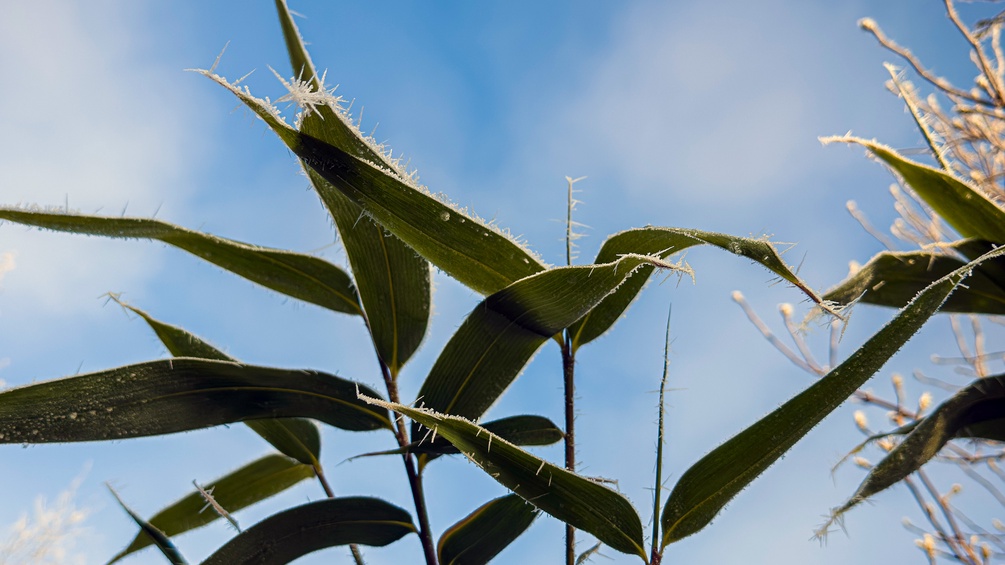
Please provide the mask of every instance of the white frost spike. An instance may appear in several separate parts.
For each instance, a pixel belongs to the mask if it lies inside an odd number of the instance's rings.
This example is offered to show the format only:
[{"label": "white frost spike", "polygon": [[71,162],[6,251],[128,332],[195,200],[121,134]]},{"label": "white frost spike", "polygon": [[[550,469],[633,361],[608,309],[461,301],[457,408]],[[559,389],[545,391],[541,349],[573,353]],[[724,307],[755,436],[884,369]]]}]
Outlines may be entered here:
[{"label": "white frost spike", "polygon": [[325,90],[324,83],[326,72],[319,78],[320,88],[316,89],[310,80],[303,80],[295,78],[288,82],[275,70],[269,67],[278,80],[282,83],[287,90],[287,94],[276,100],[277,103],[284,102],[292,102],[309,114],[321,116],[317,111],[318,106],[327,106],[337,113],[341,111],[341,97],[334,95],[335,87]]}]

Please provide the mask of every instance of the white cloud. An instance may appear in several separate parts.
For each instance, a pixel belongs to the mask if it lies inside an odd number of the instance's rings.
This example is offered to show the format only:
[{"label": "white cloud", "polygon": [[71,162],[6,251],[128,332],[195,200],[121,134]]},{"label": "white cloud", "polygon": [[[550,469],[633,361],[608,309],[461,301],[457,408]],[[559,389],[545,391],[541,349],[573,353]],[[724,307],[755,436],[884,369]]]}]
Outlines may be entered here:
[{"label": "white cloud", "polygon": [[[182,75],[180,68],[161,68],[141,51],[147,37],[139,35],[136,8],[107,2],[91,5],[55,0],[7,5],[0,27],[0,131],[0,205],[26,204],[65,206],[90,213],[150,215],[163,204],[165,209],[183,206],[187,191],[185,179],[194,153],[192,140],[185,139],[186,126],[192,123],[190,96],[174,85]],[[6,277],[5,295],[43,307],[62,310],[92,306],[91,301],[81,302],[71,289],[85,288],[98,277],[115,276],[116,288],[131,287],[157,267],[158,255],[140,246],[126,249],[78,238],[47,236],[6,225],[0,229],[0,252],[18,254],[19,271]]]},{"label": "white cloud", "polygon": [[861,84],[878,93],[880,85],[845,61],[861,51],[837,46],[820,38],[854,31],[854,17],[841,18],[844,10],[773,1],[766,4],[725,1],[712,10],[696,5],[688,9],[672,3],[640,5],[617,26],[610,49],[585,75],[562,115],[547,129],[564,133],[552,152],[582,165],[577,174],[602,167],[626,180],[624,189],[648,202],[687,201],[706,204],[727,202],[743,205],[777,195],[822,168],[817,136],[830,130],[833,118],[857,101],[840,99],[836,86],[843,82],[843,94]]}]

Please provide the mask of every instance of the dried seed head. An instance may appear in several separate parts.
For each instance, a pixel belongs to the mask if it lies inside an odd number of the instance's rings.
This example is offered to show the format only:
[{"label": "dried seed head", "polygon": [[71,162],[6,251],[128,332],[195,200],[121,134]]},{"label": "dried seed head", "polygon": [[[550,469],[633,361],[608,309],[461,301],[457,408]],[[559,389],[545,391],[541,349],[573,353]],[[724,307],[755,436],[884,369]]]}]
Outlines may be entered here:
[{"label": "dried seed head", "polygon": [[854,420],[858,428],[863,431],[867,431],[867,418],[863,411],[857,410],[854,414]]},{"label": "dried seed head", "polygon": [[932,401],[932,395],[928,392],[924,392],[919,399],[918,406],[919,412],[923,412],[931,405]]}]

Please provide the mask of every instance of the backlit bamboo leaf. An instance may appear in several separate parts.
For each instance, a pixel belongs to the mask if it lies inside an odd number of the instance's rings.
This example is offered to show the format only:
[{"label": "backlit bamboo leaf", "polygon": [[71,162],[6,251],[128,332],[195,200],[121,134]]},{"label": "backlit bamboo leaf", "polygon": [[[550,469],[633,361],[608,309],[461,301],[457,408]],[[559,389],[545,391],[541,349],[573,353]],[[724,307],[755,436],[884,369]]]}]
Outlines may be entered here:
[{"label": "backlit bamboo leaf", "polygon": [[294,154],[330,184],[315,187],[321,190],[336,189],[358,205],[374,220],[438,268],[467,286],[482,294],[491,294],[518,280],[544,270],[545,266],[519,243],[469,214],[442,202],[423,189],[399,178],[395,172],[357,157],[312,136],[304,134],[288,126],[271,106],[209,71],[199,71],[235,94],[273,130]]},{"label": "backlit bamboo leaf", "polygon": [[[243,422],[250,428],[284,454],[308,465],[319,465],[320,451],[320,435],[316,425],[312,421],[299,418],[281,418],[268,420],[254,420]],[[195,335],[181,328],[157,320],[144,311],[121,301],[117,296],[111,296],[119,304],[140,316],[152,329],[173,356],[238,362],[236,360]]]},{"label": "backlit bamboo leaf", "polygon": [[[689,272],[685,266],[670,264],[650,256],[628,255],[607,264],[554,268],[519,281],[488,297],[475,307],[444,348],[417,395],[422,405],[435,411],[477,420],[501,395],[543,343],[581,317],[632,276],[641,266],[646,265]],[[425,432],[413,426],[413,442],[421,439]]]},{"label": "backlit bamboo leaf", "polygon": [[[368,325],[379,355],[395,376],[419,346],[425,334],[430,311],[431,273],[428,263],[414,251],[364,214],[361,208],[309,167],[305,167],[308,176],[334,220],[350,263],[362,304],[367,314]],[[300,117],[300,130],[360,158],[393,169],[396,165],[377,148],[372,147],[331,97],[331,105],[315,104]],[[291,15],[284,0],[275,1],[289,56],[297,82],[296,87],[323,93],[325,88],[315,70]]]},{"label": "backlit bamboo leaf", "polygon": [[988,254],[938,280],[921,292],[900,313],[846,360],[804,391],[705,456],[684,473],[674,488],[662,512],[663,547],[705,528],[724,506],[875,373],[915,334],[980,262],[1003,254],[1004,248]]},{"label": "backlit bamboo leaf", "polygon": [[148,544],[155,545],[168,561],[174,565],[187,565],[187,562],[167,535],[151,524],[143,519],[126,505],[115,491],[109,486],[108,488],[119,504],[129,515],[140,528],[149,541]]},{"label": "backlit bamboo leaf", "polygon": [[[809,287],[798,278],[782,259],[772,243],[766,240],[738,237],[725,234],[682,228],[647,227],[627,230],[610,236],[602,246],[594,263],[604,263],[612,261],[625,254],[633,253],[666,258],[696,245],[709,244],[759,263],[783,279],[802,290],[812,301],[820,303],[819,299]],[[642,266],[639,273],[626,282],[581,319],[569,328],[573,341],[573,347],[577,348],[595,339],[607,331],[624,313],[637,296],[649,278],[653,268]]]},{"label": "backlit bamboo leaf", "polygon": [[385,546],[416,530],[407,511],[379,499],[364,497],[346,497],[326,499],[296,507],[270,516],[234,538],[204,561],[202,565],[231,565],[239,563],[262,565],[284,565],[300,557],[325,548],[353,544],[376,546]]},{"label": "backlit bamboo leaf", "polygon": [[1005,243],[1005,212],[986,197],[981,191],[953,175],[941,170],[906,159],[891,148],[876,142],[848,135],[821,139],[825,142],[840,142],[860,145],[877,158],[884,162],[900,176],[908,186],[961,235],[966,238],[980,238],[999,243]]},{"label": "backlit bamboo leaf", "polygon": [[[550,445],[560,441],[566,436],[556,425],[546,418],[538,416],[525,415],[505,418],[480,424],[483,428],[516,445],[525,446],[535,446]],[[400,455],[406,453],[422,454],[422,465],[440,456],[460,453],[456,447],[441,438],[425,438],[421,441],[417,441],[396,449],[361,454],[348,459],[353,460],[360,458],[389,455]]]},{"label": "backlit bamboo leaf", "polygon": [[511,494],[493,500],[483,505],[444,532],[438,544],[437,551],[441,565],[482,565],[486,564],[527,529],[538,515],[537,509],[519,496]]},{"label": "backlit bamboo leaf", "polygon": [[[306,479],[314,476],[313,467],[273,453],[205,485],[217,503],[229,512],[235,512],[281,492]],[[221,517],[208,506],[199,492],[193,492],[158,513],[148,520],[150,524],[168,536],[174,536],[207,525]],[[109,562],[112,563],[151,544],[151,540],[146,533],[140,532],[127,547]]]},{"label": "backlit bamboo leaf", "polygon": [[351,279],[343,270],[317,257],[281,250],[259,247],[190,230],[154,219],[89,216],[50,210],[45,211],[0,207],[0,219],[51,230],[108,237],[158,240],[179,248],[238,275],[277,292],[342,313],[360,314],[361,310]]},{"label": "backlit bamboo leaf", "polygon": [[[825,293],[823,298],[844,305],[857,301],[889,307],[901,308],[928,285],[965,265],[965,261],[949,255],[924,250],[907,252],[881,252],[839,284]],[[1005,289],[993,278],[1005,265],[1005,261],[1001,257],[983,262],[968,280],[966,285],[956,290],[942,306],[941,311],[947,312],[993,314],[998,315],[1005,314]]]},{"label": "backlit bamboo leaf", "polygon": [[468,420],[458,417],[368,398],[377,405],[389,408],[422,424],[450,442],[494,479],[551,516],[589,533],[615,550],[647,558],[644,544],[641,520],[629,501],[620,494],[596,482],[549,463],[509,443]]},{"label": "backlit bamboo leaf", "polygon": [[[548,419],[540,416],[526,415],[520,415],[482,423],[480,425],[485,429],[515,445],[522,446],[537,446],[550,445],[561,441],[565,436],[564,432]],[[456,447],[441,438],[426,438],[409,446],[409,451],[424,455],[421,461],[423,465],[440,456],[459,453]]]},{"label": "backlit bamboo leaf", "polygon": [[294,417],[312,418],[346,430],[361,431],[392,427],[388,414],[358,400],[357,390],[366,395],[377,395],[368,387],[318,371],[276,369],[228,362],[185,358],[177,358],[130,365],[99,372],[18,387],[0,392],[0,443],[38,443],[113,440],[181,432],[252,419]]},{"label": "backlit bamboo leaf", "polygon": [[983,437],[1000,441],[1005,437],[1005,374],[978,379],[959,391],[916,425],[901,442],[874,467],[853,496],[833,513],[832,522],[858,503],[904,479],[934,457],[949,440],[959,437]]}]

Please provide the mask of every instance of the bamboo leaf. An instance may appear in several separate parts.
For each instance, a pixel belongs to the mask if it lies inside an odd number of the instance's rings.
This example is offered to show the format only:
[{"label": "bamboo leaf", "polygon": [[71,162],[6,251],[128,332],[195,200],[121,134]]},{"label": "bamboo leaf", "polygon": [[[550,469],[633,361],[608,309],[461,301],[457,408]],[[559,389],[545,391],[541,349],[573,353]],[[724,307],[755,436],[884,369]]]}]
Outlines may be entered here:
[{"label": "bamboo leaf", "polygon": [[1005,243],[1005,212],[991,201],[978,189],[949,173],[906,159],[888,146],[872,141],[848,135],[821,139],[824,143],[837,142],[857,144],[885,163],[903,179],[906,184],[961,235],[966,238],[980,238],[999,243]]},{"label": "bamboo leaf", "polygon": [[[627,280],[644,265],[690,272],[686,266],[669,264],[654,257],[628,255],[607,264],[555,268],[521,280],[488,297],[471,312],[444,348],[417,395],[422,405],[435,411],[475,419],[479,418],[505,390],[543,343],[581,317]],[[412,438],[416,442],[425,434],[418,426],[414,426]]]},{"label": "bamboo leaf", "polygon": [[[442,202],[424,190],[398,177],[381,165],[368,162],[316,138],[289,127],[279,116],[275,108],[209,71],[199,72],[227,88],[268,124],[294,154],[330,184],[316,187],[321,190],[335,189],[360,206],[366,214],[434,265],[462,283],[480,293],[491,294],[516,281],[544,270],[545,266],[517,242],[469,214]],[[323,192],[322,200],[329,197]]]},{"label": "bamboo leaf", "polygon": [[[564,432],[548,419],[540,416],[528,415],[520,415],[487,422],[480,424],[483,428],[515,445],[522,446],[537,446],[550,445],[561,441],[565,436]],[[460,451],[447,441],[439,438],[412,443],[409,447],[409,451],[425,455],[424,464],[441,455],[456,454]]]},{"label": "bamboo leaf", "polygon": [[[319,465],[320,453],[320,435],[316,425],[312,421],[298,418],[281,418],[245,421],[246,425],[284,454],[302,463],[314,466]],[[117,303],[140,316],[151,328],[173,356],[237,362],[238,361],[195,335],[181,328],[157,320],[144,311],[120,300],[117,296],[110,295]]]},{"label": "bamboo leaf", "polygon": [[129,515],[140,528],[149,541],[148,544],[154,544],[169,562],[175,565],[187,565],[187,562],[173,543],[164,533],[143,519],[126,505],[115,491],[109,486],[108,488],[119,504]]},{"label": "bamboo leaf", "polygon": [[1005,436],[1005,374],[979,379],[959,391],[911,429],[906,438],[872,469],[854,495],[843,505],[834,511],[830,521],[835,520],[858,503],[904,479],[934,457],[949,440],[959,437],[981,437],[1001,441]]},{"label": "bamboo leaf", "polygon": [[295,298],[341,313],[360,314],[361,310],[351,279],[343,270],[317,257],[281,250],[259,247],[190,230],[154,219],[90,216],[54,211],[41,211],[0,207],[0,219],[51,230],[99,236],[158,240],[184,250],[205,260],[265,287]]},{"label": "bamboo leaf", "polygon": [[[839,284],[825,293],[823,299],[846,305],[856,301],[890,307],[901,308],[931,283],[964,266],[965,262],[953,256],[927,251],[881,252]],[[983,262],[968,280],[966,285],[956,290],[941,307],[942,312],[975,313],[1000,315],[1005,314],[1005,292],[1000,283],[1005,279],[995,279],[999,271],[1005,268],[1005,261],[1001,257]]]},{"label": "bamboo leaf", "polygon": [[[809,287],[798,278],[782,259],[772,243],[762,239],[753,239],[706,231],[678,228],[656,227],[647,227],[627,230],[610,236],[602,246],[594,263],[606,263],[628,253],[648,255],[666,258],[696,245],[708,244],[755,261],[803,291],[810,299],[819,304],[821,301]],[[639,273],[607,297],[596,307],[569,328],[574,350],[604,334],[624,313],[648,281],[653,268],[643,266]]]},{"label": "bamboo leaf", "polygon": [[284,565],[300,557],[319,550],[340,545],[357,544],[373,546],[385,546],[416,530],[407,511],[379,499],[364,497],[344,497],[327,499],[302,505],[270,516],[231,540],[203,562],[203,565],[230,565],[238,563],[253,563],[257,565]]},{"label": "bamboo leaf", "polygon": [[483,505],[444,532],[438,544],[437,551],[441,565],[485,565],[524,532],[531,525],[538,513],[537,509],[519,496],[511,494],[493,500]]},{"label": "bamboo leaf", "polygon": [[352,432],[392,427],[388,414],[358,400],[356,394],[376,395],[375,391],[357,383],[316,371],[275,369],[228,362],[184,358],[178,358],[130,365],[104,371],[13,388],[0,393],[0,443],[37,443],[114,440],[187,431],[252,419],[291,417],[309,417]]},{"label": "bamboo leaf", "polygon": [[988,254],[938,280],[924,290],[892,320],[842,363],[807,389],[705,456],[685,472],[674,488],[662,512],[663,547],[705,528],[724,506],[884,365],[927,321],[980,262],[1002,255],[1004,248]]},{"label": "bamboo leaf", "polygon": [[[429,318],[431,298],[430,269],[428,263],[413,250],[364,214],[362,209],[309,167],[305,167],[308,176],[334,220],[350,263],[362,304],[367,314],[369,328],[379,355],[395,376],[416,350],[424,337]],[[340,108],[322,104],[313,106],[300,117],[300,130],[360,158],[391,168],[395,165],[380,151],[373,148]],[[325,88],[316,72],[284,0],[275,0],[288,53],[299,87],[323,93]]]},{"label": "bamboo leaf", "polygon": [[472,422],[459,417],[382,401],[375,399],[365,399],[379,406],[388,408],[415,420],[449,441],[491,477],[541,510],[564,522],[589,533],[615,550],[647,558],[644,544],[641,520],[629,501],[620,494],[596,482],[549,463],[513,445]]},{"label": "bamboo leaf", "polygon": [[[270,454],[206,485],[207,490],[211,489],[211,493],[217,503],[229,512],[235,512],[281,492],[314,475],[313,468],[280,455]],[[218,514],[206,508],[206,502],[199,492],[193,492],[150,518],[149,523],[167,536],[174,536],[206,525],[220,518]],[[132,553],[144,548],[152,543],[150,537],[142,530],[122,552],[113,557],[109,563],[113,563]]]}]

